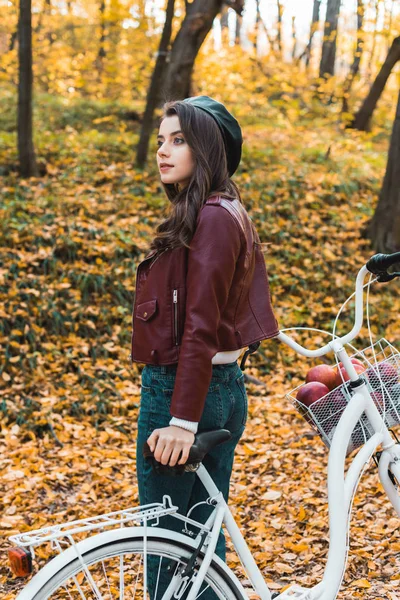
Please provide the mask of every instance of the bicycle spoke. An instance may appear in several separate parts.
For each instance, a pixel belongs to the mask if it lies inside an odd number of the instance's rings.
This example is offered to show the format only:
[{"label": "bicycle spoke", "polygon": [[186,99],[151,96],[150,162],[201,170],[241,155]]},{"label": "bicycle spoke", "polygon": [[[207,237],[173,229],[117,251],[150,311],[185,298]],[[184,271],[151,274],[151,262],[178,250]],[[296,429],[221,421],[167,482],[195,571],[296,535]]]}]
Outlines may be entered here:
[{"label": "bicycle spoke", "polygon": [[198,597],[199,599],[201,595],[202,596],[203,593],[209,588],[210,588],[210,585],[208,584],[206,584],[206,587],[199,593],[200,594],[196,596],[196,599],[197,600]]},{"label": "bicycle spoke", "polygon": [[[110,597],[110,600],[112,600],[112,596],[108,579],[104,564],[104,561],[102,561],[102,567],[105,577],[107,584],[108,589]],[[121,557],[122,559],[122,556]]]},{"label": "bicycle spoke", "polygon": [[[75,575],[73,578],[74,582],[77,587],[79,592],[82,599],[83,600],[85,600],[85,597],[83,593],[80,589],[80,587],[77,579]],[[68,593],[68,598],[69,596],[70,600],[74,600],[66,586],[63,586],[67,593]]]},{"label": "bicycle spoke", "polygon": [[[139,576],[140,571],[138,569],[136,577],[135,587],[134,591],[134,595],[133,598],[136,598],[137,591],[137,587]],[[139,565],[139,569],[140,567],[142,562],[142,555],[140,555]]]},{"label": "bicycle spoke", "polygon": [[157,576],[156,586],[155,593],[155,598],[157,598],[158,586],[159,584],[160,572],[162,560],[163,557],[160,557],[159,566]]},{"label": "bicycle spoke", "polygon": [[[42,591],[37,593],[32,600],[146,600],[161,600],[168,588],[168,596],[172,596],[178,588],[185,598],[193,585],[193,581],[182,580],[179,574],[187,565],[192,553],[191,549],[182,550],[168,541],[152,540],[149,546],[144,544],[144,540],[139,538],[138,541],[117,542],[113,545],[100,546],[92,552],[72,560],[70,564],[55,573],[52,580],[42,586]],[[235,597],[224,591],[229,589],[216,571],[212,570],[213,577],[204,581],[196,597],[202,600],[207,589],[214,590],[213,581],[217,581],[217,586],[222,584],[224,592],[215,597],[231,600]],[[144,566],[148,564],[148,577],[146,590]],[[146,561],[145,550],[146,545],[148,554]],[[85,560],[84,566],[80,560]]]},{"label": "bicycle spoke", "polygon": [[120,560],[120,592],[119,596],[120,600],[124,600],[124,567],[123,556],[121,553]]},{"label": "bicycle spoke", "polygon": [[89,570],[87,570],[87,574],[88,582],[96,598],[96,600],[103,600],[103,597],[91,574]]}]

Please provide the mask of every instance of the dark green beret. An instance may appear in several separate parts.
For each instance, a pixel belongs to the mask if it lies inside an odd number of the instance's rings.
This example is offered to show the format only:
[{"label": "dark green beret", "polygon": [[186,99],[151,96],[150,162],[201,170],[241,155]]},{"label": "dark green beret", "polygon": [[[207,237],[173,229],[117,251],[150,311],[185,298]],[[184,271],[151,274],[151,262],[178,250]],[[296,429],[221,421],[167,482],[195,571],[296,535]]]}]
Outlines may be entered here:
[{"label": "dark green beret", "polygon": [[197,96],[184,99],[184,101],[206,112],[214,118],[222,133],[224,140],[229,174],[231,177],[236,170],[240,162],[241,156],[243,139],[241,129],[238,122],[223,104],[207,96]]}]

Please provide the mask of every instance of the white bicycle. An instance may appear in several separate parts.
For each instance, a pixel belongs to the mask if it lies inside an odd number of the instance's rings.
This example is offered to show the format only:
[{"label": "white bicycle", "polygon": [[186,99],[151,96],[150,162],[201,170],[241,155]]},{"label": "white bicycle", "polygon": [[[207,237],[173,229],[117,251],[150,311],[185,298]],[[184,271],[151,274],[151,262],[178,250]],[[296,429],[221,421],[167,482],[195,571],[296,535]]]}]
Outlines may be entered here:
[{"label": "white bicycle", "polygon": [[[400,423],[400,353],[384,339],[355,354],[367,369],[359,375],[346,348],[360,331],[363,320],[364,277],[370,272],[368,286],[374,281],[390,281],[400,273],[388,273],[388,269],[400,261],[399,252],[391,255],[374,255],[357,275],[355,295],[356,311],[354,328],[346,335],[338,338],[333,331],[330,342],[316,350],[308,350],[282,331],[277,338],[304,356],[321,357],[332,351],[343,364],[349,379],[308,407],[297,405],[302,413],[317,430],[330,450],[328,466],[328,486],[330,541],[327,564],[322,581],[309,590],[295,584],[279,594],[271,593],[223,497],[201,462],[211,448],[229,439],[231,433],[225,429],[198,433],[187,463],[178,467],[165,467],[156,462],[146,443],[143,451],[155,468],[195,470],[210,495],[207,502],[215,508],[205,524],[178,513],[168,496],[164,496],[162,503],[151,504],[49,527],[9,537],[15,545],[9,552],[14,572],[19,576],[31,574],[35,547],[48,542],[59,553],[33,576],[18,595],[16,600],[75,599],[148,599],[148,559],[151,554],[158,562],[158,574],[168,572],[171,579],[165,592],[158,596],[158,578],[150,600],[197,599],[207,587],[214,591],[216,598],[228,600],[249,598],[238,576],[214,553],[222,524],[230,537],[254,592],[263,600],[334,600],[337,596],[345,569],[347,557],[349,520],[353,496],[363,471],[379,446],[379,475],[383,486],[396,512],[400,517],[400,497],[397,490],[400,479],[400,447],[387,427]],[[163,528],[160,522],[166,514],[182,521],[182,534]],[[359,446],[358,450],[345,475],[345,457]]]}]

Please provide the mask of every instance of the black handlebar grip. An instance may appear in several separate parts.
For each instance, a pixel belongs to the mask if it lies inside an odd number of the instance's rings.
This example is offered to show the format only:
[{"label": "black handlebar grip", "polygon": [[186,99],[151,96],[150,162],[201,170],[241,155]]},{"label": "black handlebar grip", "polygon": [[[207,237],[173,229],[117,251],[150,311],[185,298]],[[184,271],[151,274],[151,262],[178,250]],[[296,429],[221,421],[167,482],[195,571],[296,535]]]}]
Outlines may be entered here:
[{"label": "black handlebar grip", "polygon": [[367,263],[366,266],[369,272],[378,275],[384,273],[386,273],[389,268],[395,264],[400,262],[400,252],[389,254],[377,254],[371,257]]}]

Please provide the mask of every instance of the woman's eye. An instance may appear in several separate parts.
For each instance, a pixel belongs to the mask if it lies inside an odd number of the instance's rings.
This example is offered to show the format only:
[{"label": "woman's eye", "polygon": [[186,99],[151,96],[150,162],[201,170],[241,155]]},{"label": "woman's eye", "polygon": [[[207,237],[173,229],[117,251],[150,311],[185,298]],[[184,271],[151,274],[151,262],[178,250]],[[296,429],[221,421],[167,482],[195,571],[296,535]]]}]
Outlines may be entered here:
[{"label": "woman's eye", "polygon": [[[178,137],[174,138],[174,142],[180,142],[184,143],[184,139],[180,138],[176,138]],[[162,146],[163,142],[159,140],[158,142],[157,140],[157,147],[160,148],[158,147]]]}]

